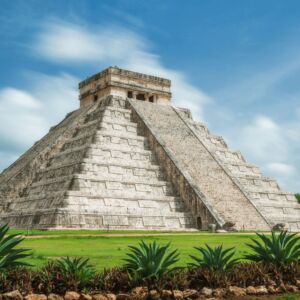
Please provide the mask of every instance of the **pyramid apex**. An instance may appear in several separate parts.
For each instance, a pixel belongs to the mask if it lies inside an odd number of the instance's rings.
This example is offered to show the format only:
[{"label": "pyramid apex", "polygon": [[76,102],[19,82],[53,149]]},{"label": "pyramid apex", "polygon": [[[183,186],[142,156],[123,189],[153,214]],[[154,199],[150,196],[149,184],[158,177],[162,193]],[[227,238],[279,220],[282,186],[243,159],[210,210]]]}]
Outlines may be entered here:
[{"label": "pyramid apex", "polygon": [[85,106],[90,104],[105,96],[113,95],[125,98],[131,98],[139,100],[162,104],[169,104],[171,97],[170,86],[171,88],[171,81],[167,79],[123,69],[116,66],[112,66],[87,78],[79,83],[80,99],[80,107]]}]

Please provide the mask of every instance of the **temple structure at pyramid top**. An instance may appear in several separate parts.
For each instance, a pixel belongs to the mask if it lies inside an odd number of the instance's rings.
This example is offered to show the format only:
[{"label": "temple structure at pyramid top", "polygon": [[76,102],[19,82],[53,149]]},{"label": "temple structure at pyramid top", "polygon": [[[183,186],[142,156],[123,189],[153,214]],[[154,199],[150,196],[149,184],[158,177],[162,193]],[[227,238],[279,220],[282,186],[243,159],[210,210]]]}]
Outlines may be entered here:
[{"label": "temple structure at pyramid top", "polygon": [[97,101],[99,99],[110,95],[139,100],[160,104],[168,104],[171,100],[171,94],[170,90],[171,82],[170,80],[158,77],[121,69],[117,67],[109,67],[103,71],[94,75],[79,83],[80,95],[80,107],[85,106]]},{"label": "temple structure at pyramid top", "polygon": [[263,176],[258,167],[247,162],[239,151],[230,150],[222,137],[212,134],[203,123],[194,121],[188,109],[172,107],[171,102],[170,80],[125,70],[115,67],[111,67],[79,83],[80,97],[80,108],[67,114],[64,120],[50,129],[48,133],[10,166],[0,174],[0,223],[6,222],[15,227],[54,228],[63,228],[167,230],[206,230],[214,227],[225,230],[270,230],[275,227],[297,232],[300,228],[300,205],[293,194],[281,190],[275,179]]}]

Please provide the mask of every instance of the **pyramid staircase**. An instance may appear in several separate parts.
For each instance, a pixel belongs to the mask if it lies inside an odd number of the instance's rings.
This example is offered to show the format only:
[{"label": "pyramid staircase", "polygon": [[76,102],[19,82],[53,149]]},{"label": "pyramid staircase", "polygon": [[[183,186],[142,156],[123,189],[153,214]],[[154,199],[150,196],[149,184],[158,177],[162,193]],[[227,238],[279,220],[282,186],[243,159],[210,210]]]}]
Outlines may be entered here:
[{"label": "pyramid staircase", "polygon": [[[300,205],[296,200],[294,194],[282,191],[275,179],[263,176],[257,166],[248,163],[239,151],[233,151],[228,148],[222,137],[212,135],[203,123],[193,121],[192,118],[185,118],[186,121],[200,140],[206,147],[226,172],[230,175],[233,180],[240,188],[272,228],[277,224],[285,224],[286,229],[296,232],[300,230]],[[182,115],[183,119],[186,116]]]},{"label": "pyramid staircase", "polygon": [[[182,188],[178,189],[179,194],[196,218],[200,217],[204,228],[208,228],[211,223],[215,223],[220,227],[231,227],[240,230],[267,230],[279,225],[290,231],[296,232],[300,231],[300,205],[293,194],[282,191],[274,179],[263,176],[257,166],[247,163],[239,151],[233,151],[228,148],[222,137],[212,135],[204,124],[193,120],[190,111],[186,109],[177,109],[169,105],[160,107],[149,103],[143,103],[129,99],[131,108],[135,113],[135,119],[141,123],[155,146],[159,161],[162,165],[171,157],[172,163],[167,167],[172,169],[168,174],[173,184]],[[171,175],[177,172],[176,176]]]},{"label": "pyramid staircase", "polygon": [[37,168],[32,180],[26,187],[21,197],[17,196],[9,203],[9,209],[1,216],[3,220],[16,227],[23,227],[32,226],[40,228],[86,228],[184,230],[196,228],[195,220],[179,197],[171,183],[167,181],[163,172],[149,146],[146,138],[138,134],[137,124],[131,121],[131,110],[125,107],[126,100],[110,96],[105,99],[90,106],[81,116],[81,121],[76,123],[71,132],[61,143],[58,150],[48,154]]}]

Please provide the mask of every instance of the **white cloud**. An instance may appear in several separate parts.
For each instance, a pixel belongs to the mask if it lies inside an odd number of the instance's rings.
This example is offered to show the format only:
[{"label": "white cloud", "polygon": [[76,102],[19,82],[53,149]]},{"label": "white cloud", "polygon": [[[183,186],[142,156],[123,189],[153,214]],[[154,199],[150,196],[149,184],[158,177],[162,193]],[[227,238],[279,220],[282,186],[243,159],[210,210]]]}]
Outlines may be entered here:
[{"label": "white cloud", "polygon": [[297,154],[300,150],[300,144],[294,140],[295,136],[291,132],[290,127],[293,127],[293,130],[299,134],[300,130],[300,124],[297,128],[294,123],[290,122],[278,124],[273,120],[271,118],[264,115],[259,115],[254,117],[250,123],[236,128],[226,128],[224,131],[230,142],[229,144],[235,148],[240,150],[248,162],[257,164],[262,170],[265,175],[276,178],[281,186],[286,190],[297,191],[299,190],[299,182],[300,170],[296,168],[300,162]]},{"label": "white cloud", "polygon": [[123,60],[127,57],[134,54],[139,50],[143,49],[145,45],[143,39],[131,31],[126,30],[119,27],[95,28],[89,28],[69,23],[61,22],[57,21],[57,22],[46,23],[34,42],[34,50],[43,57],[56,62],[71,63],[101,62],[107,60]]},{"label": "white cloud", "polygon": [[270,172],[283,175],[284,176],[289,176],[293,175],[293,177],[296,173],[295,167],[287,164],[285,163],[268,163],[266,166],[266,167]]},{"label": "white cloud", "polygon": [[63,118],[65,114],[78,107],[77,84],[79,80],[67,74],[63,74],[56,76],[52,76],[30,72],[26,74],[30,79],[31,84],[26,91],[11,87],[7,87],[0,90],[0,129],[1,153],[0,168],[6,167],[36,141],[40,139],[49,129]]},{"label": "white cloud", "polygon": [[243,149],[247,149],[247,155],[252,158],[265,162],[272,161],[281,161],[287,159],[288,151],[285,138],[284,138],[280,128],[274,121],[267,117],[262,115],[260,116],[256,116],[252,122],[244,127],[239,129],[238,131],[240,135],[239,143]]},{"label": "white cloud", "polygon": [[165,77],[172,80],[173,87],[172,87],[174,103],[175,105],[188,107],[192,109],[196,117],[203,118],[203,106],[211,100],[202,90],[191,85],[183,73],[163,66],[160,57],[151,53],[150,48],[150,43],[142,37],[134,32],[123,28],[113,26],[101,28],[94,27],[90,28],[68,23],[56,21],[55,23],[47,23],[43,26],[43,30],[38,34],[33,46],[34,51],[42,57],[58,63],[86,64],[103,63],[107,65],[118,65],[124,68],[158,76]]},{"label": "white cloud", "polygon": [[39,107],[40,105],[39,101],[33,97],[28,92],[13,88],[8,87],[1,90],[0,91],[0,104],[1,102],[0,110],[7,109],[8,104],[9,105],[14,105],[25,108],[30,108],[34,109]]}]

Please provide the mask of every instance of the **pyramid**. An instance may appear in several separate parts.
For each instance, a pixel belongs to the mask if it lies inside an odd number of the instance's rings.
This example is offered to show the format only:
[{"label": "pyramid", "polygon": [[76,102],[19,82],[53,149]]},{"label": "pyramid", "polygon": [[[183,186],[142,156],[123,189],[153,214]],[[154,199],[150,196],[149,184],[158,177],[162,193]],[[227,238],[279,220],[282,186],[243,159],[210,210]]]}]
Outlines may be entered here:
[{"label": "pyramid", "polygon": [[300,231],[300,206],[292,193],[283,192],[274,179],[263,176],[257,167],[246,162],[240,152],[230,150],[222,138],[211,134],[204,124],[194,121],[189,110],[171,106],[170,80],[125,70],[113,66],[79,83],[81,108],[68,114],[63,121],[50,129],[49,133],[36,143],[23,155],[0,175],[0,221],[15,227],[54,229],[67,228],[143,230],[206,230],[214,226],[227,230],[267,230],[280,226],[292,231]]}]

